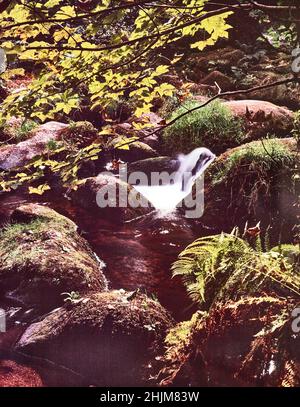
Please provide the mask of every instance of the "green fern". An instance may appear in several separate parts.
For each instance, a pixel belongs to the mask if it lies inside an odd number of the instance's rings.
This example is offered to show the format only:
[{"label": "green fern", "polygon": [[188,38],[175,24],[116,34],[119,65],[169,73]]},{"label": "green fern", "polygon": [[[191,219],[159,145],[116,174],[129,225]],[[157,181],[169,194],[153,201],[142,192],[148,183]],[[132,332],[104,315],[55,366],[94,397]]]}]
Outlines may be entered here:
[{"label": "green fern", "polygon": [[198,239],[181,252],[177,260],[172,266],[173,276],[181,276],[189,294],[193,301],[201,304],[202,308],[207,309],[217,300],[239,299],[242,295],[257,294],[264,292],[277,292],[281,294],[300,295],[300,278],[294,267],[282,253],[271,251],[264,253],[260,250],[259,243],[254,250],[248,242],[238,236],[238,230],[234,229],[233,233],[206,237]]}]

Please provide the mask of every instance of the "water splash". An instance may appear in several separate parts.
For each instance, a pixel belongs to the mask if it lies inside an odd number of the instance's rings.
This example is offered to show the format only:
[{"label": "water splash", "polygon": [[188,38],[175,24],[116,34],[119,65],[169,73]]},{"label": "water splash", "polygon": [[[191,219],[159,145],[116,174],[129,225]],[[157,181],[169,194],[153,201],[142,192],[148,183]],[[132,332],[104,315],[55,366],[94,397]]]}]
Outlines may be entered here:
[{"label": "water splash", "polygon": [[196,179],[202,175],[203,173],[216,157],[208,148],[197,148],[187,155],[182,154],[178,156],[179,168],[175,174],[175,175],[170,183],[165,185],[134,185],[135,189],[139,192],[159,211],[161,215],[165,215],[173,211],[182,200],[189,195],[192,190],[193,185]]}]

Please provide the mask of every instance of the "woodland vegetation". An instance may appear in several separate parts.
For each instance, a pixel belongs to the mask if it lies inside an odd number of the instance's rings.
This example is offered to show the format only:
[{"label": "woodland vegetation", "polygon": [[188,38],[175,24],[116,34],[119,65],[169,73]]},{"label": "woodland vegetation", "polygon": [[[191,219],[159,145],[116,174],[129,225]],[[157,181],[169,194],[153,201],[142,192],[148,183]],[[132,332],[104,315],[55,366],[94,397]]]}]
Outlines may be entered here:
[{"label": "woodland vegetation", "polygon": [[[290,386],[300,386],[300,150],[300,6],[297,0],[214,0],[63,0],[0,0],[0,307],[6,314],[6,331],[0,334],[0,386]],[[166,216],[160,216],[154,208],[114,207],[100,208],[96,203],[97,191],[104,186],[111,189],[124,185],[127,195],[135,188],[116,177],[119,163],[127,163],[129,173],[137,169],[147,174],[156,171],[174,172],[178,169],[178,154],[186,154],[199,147],[209,148],[217,157],[205,172],[203,217],[187,220],[181,207]],[[196,199],[198,191],[194,187],[191,194]]]}]

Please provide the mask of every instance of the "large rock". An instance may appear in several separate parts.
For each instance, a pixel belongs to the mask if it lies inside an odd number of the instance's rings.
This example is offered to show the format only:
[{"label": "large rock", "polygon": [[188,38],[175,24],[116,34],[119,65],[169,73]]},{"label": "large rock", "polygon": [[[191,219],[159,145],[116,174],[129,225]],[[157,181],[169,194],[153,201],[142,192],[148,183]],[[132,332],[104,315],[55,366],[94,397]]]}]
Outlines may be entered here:
[{"label": "large rock", "polygon": [[[225,101],[220,99],[205,105],[202,96],[194,96],[195,100],[186,102],[172,113],[171,120],[179,116],[178,120],[164,130],[162,134],[162,147],[165,153],[173,155],[176,153],[187,153],[196,148],[204,145],[216,154],[222,153],[228,149],[232,148],[253,140],[272,137],[284,137],[289,136],[294,124],[294,116],[293,112],[286,108],[277,106],[269,102],[253,100]],[[187,116],[183,116],[188,110],[192,110]]]},{"label": "large rock", "polygon": [[[76,191],[72,191],[70,194],[71,199],[74,204],[90,212],[93,212],[97,218],[109,219],[113,222],[121,223],[148,213],[151,209],[148,202],[132,187],[124,181],[121,180],[110,174],[101,174],[96,177],[86,178]],[[130,197],[136,200],[138,207],[133,207],[130,203]]]},{"label": "large rock", "polygon": [[[157,152],[149,145],[141,141],[135,141],[128,144],[127,148],[124,147],[118,148],[118,146],[123,146],[128,140],[127,136],[125,137],[120,136],[110,140],[109,147],[114,149],[114,156],[116,159],[120,159],[125,162],[132,162],[141,159],[152,158],[158,156]],[[135,135],[139,136],[141,134],[135,134],[131,132],[131,133],[128,137]],[[124,131],[124,124],[123,129]]]},{"label": "large rock", "polygon": [[35,157],[44,153],[47,149],[48,142],[61,140],[61,130],[65,129],[69,125],[57,122],[49,122],[40,126],[32,132],[32,137],[15,145],[10,145],[0,149],[0,169],[6,171],[18,167],[22,167]]},{"label": "large rock", "polygon": [[12,223],[1,231],[0,254],[0,280],[1,286],[0,295],[3,299],[26,308],[33,307],[41,311],[47,311],[58,305],[63,303],[62,293],[71,291],[82,293],[93,291],[105,290],[107,285],[106,280],[102,272],[103,266],[97,259],[83,238],[78,235],[76,225],[70,220],[50,209],[36,204],[27,204],[19,207],[12,215]]},{"label": "large rock", "polygon": [[247,221],[249,226],[253,226],[261,220],[261,228],[268,231],[269,238],[274,244],[291,242],[295,233],[295,227],[299,222],[299,183],[297,179],[300,162],[299,151],[293,138],[274,139],[252,142],[230,150],[218,157],[208,170],[206,174],[205,201],[204,213],[201,222],[210,227],[217,233],[223,231],[230,232],[234,226],[238,226],[243,230]]},{"label": "large rock", "polygon": [[166,173],[170,175],[174,173],[178,170],[180,163],[178,159],[172,158],[166,156],[164,157],[159,157],[146,159],[137,161],[129,164],[128,167],[128,176],[135,172],[141,172],[147,176],[148,183],[150,186],[151,174],[156,173]]},{"label": "large rock", "polygon": [[33,356],[43,358],[73,370],[81,375],[92,384],[100,386],[127,386],[147,384],[155,357],[162,350],[164,338],[168,329],[172,328],[173,322],[167,311],[157,302],[148,298],[144,295],[133,292],[129,293],[122,290],[96,294],[83,298],[81,302],[60,308],[54,311],[41,321],[29,326],[17,344],[16,349]]},{"label": "large rock", "polygon": [[[244,143],[261,138],[265,138],[270,135],[272,136],[281,137],[288,136],[293,128],[294,118],[294,113],[286,107],[278,106],[268,101],[260,100],[242,99],[244,100],[224,101],[222,102],[229,110],[235,118],[241,121],[243,129],[243,135],[240,141]],[[195,96],[195,99],[202,103],[203,103],[202,96]],[[229,148],[235,145],[228,145]]]},{"label": "large rock", "polygon": [[[41,125],[29,132],[28,139],[17,144],[7,146],[0,149],[0,169],[7,171],[17,167],[21,167],[25,165],[37,156],[50,152],[58,145],[63,145],[68,152],[76,151],[79,148],[85,147],[98,139],[98,132],[90,122],[80,122],[68,125],[58,122],[48,122],[48,123]],[[103,142],[102,141],[99,137],[99,142]]]},{"label": "large rock", "polygon": [[161,386],[192,386],[196,387],[215,386],[282,386],[290,381],[299,387],[299,336],[293,333],[291,329],[292,321],[289,317],[296,306],[297,300],[289,298],[262,295],[255,297],[246,296],[237,302],[231,301],[219,303],[212,307],[208,313],[197,312],[190,321],[184,321],[171,330],[166,339],[167,350],[159,376]]},{"label": "large rock", "polygon": [[244,141],[248,141],[267,137],[269,134],[273,136],[288,136],[293,127],[294,115],[292,111],[284,107],[278,106],[266,101],[252,100],[240,100],[238,101],[228,101],[223,103],[230,109],[234,116],[243,120],[245,131],[245,136]]}]

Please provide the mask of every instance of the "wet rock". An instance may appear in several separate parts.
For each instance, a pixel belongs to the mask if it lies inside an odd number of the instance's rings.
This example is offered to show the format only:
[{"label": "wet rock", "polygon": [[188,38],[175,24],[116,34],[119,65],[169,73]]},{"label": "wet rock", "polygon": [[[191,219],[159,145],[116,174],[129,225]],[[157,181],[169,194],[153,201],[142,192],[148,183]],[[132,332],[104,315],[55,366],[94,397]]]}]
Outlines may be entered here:
[{"label": "wet rock", "polygon": [[135,172],[141,172],[147,176],[148,184],[155,185],[151,181],[151,174],[156,173],[164,173],[171,174],[177,171],[179,167],[179,160],[169,157],[155,157],[157,158],[152,158],[141,160],[131,163],[128,167],[128,176]]},{"label": "wet rock", "polygon": [[39,374],[32,368],[16,362],[12,360],[0,360],[0,387],[43,387],[43,382]]},{"label": "wet rock", "polygon": [[81,227],[86,233],[86,238],[95,251],[107,265],[105,274],[113,288],[119,289],[134,290],[138,288],[158,298],[159,302],[177,317],[181,319],[191,315],[193,307],[181,279],[177,276],[173,278],[170,268],[180,251],[199,236],[199,228],[193,229],[193,225],[177,213],[162,216],[154,211],[139,218],[121,225],[104,224],[105,219],[99,219],[94,215],[88,220],[86,214],[79,217]]},{"label": "wet rock", "polygon": [[44,358],[78,372],[93,384],[101,386],[140,385],[147,383],[155,356],[162,350],[164,337],[167,331],[173,324],[171,317],[158,302],[151,300],[144,295],[137,292],[127,292],[120,290],[94,294],[83,298],[80,303],[67,305],[54,311],[41,321],[33,324],[27,328],[16,346],[16,350],[20,350],[25,354]]},{"label": "wet rock", "polygon": [[[101,174],[96,177],[91,177],[84,180],[82,184],[80,184],[77,190],[70,193],[70,197],[73,203],[86,210],[91,211],[99,218],[108,219],[114,222],[120,223],[138,217],[147,213],[151,210],[147,201],[140,196],[135,189],[125,182],[117,178],[111,174]],[[131,198],[136,201],[137,208],[130,204]],[[124,174],[124,178],[126,178],[126,174]]]},{"label": "wet rock", "polygon": [[[117,148],[127,142],[127,137],[131,137],[135,134],[131,134],[130,136],[124,137],[120,136],[115,138],[109,143],[109,147],[114,148],[114,155],[116,159],[119,159],[125,162],[132,162],[141,159],[152,158],[158,156],[157,152],[151,147],[145,143],[141,141],[135,141],[129,144],[127,148]],[[142,134],[139,134],[138,137]]]},{"label": "wet rock", "polygon": [[1,231],[0,256],[0,278],[1,286],[0,295],[6,302],[27,308],[33,308],[43,312],[63,303],[62,293],[72,291],[82,293],[98,290],[106,290],[106,280],[102,272],[103,266],[96,258],[86,242],[78,235],[76,225],[70,220],[50,209],[36,204],[27,204],[19,207],[12,215],[11,219],[20,223],[12,223]]}]

